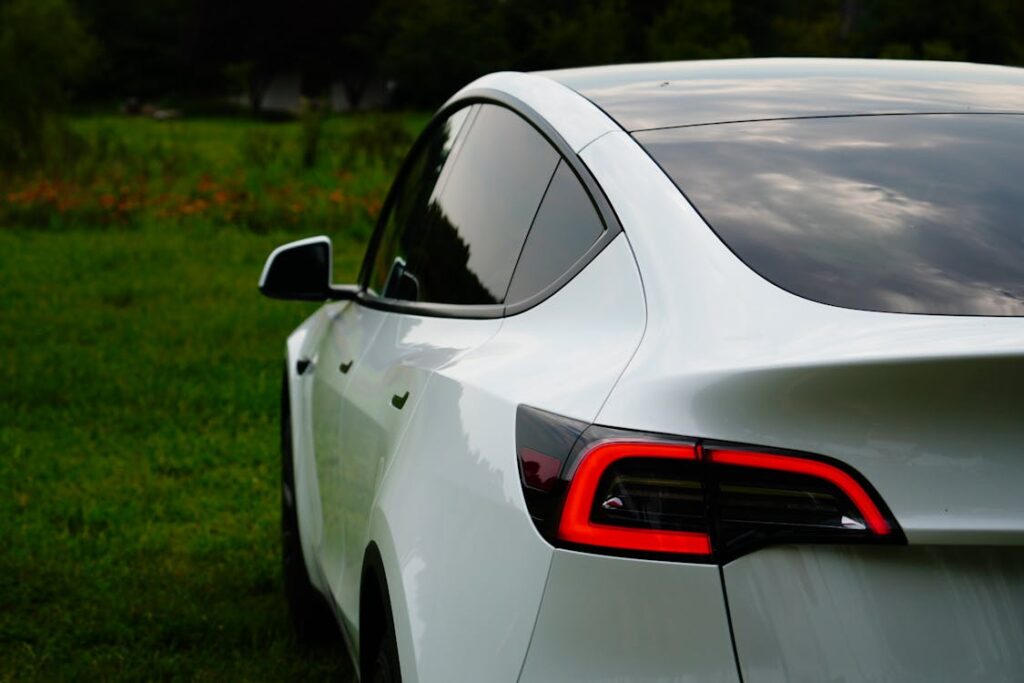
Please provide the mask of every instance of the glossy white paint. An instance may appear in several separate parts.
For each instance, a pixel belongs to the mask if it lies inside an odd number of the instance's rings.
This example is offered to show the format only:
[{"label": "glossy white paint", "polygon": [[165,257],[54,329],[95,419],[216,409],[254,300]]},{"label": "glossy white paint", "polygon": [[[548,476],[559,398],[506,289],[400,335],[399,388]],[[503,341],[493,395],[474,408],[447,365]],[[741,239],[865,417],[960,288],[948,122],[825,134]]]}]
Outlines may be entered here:
[{"label": "glossy white paint", "polygon": [[351,463],[343,449],[351,437],[351,423],[362,424],[353,415],[352,399],[346,397],[346,389],[368,358],[381,348],[374,344],[387,314],[352,303],[328,304],[325,325],[315,352],[315,366],[310,381],[313,385],[311,411],[316,417],[312,424],[313,440],[312,458],[315,462],[316,486],[320,523],[309,530],[311,544],[316,550],[316,563],[332,591],[338,592],[343,569],[343,549],[348,547],[346,512],[352,504],[353,495],[345,484],[345,469]]},{"label": "glossy white paint", "polygon": [[449,103],[461,99],[474,90],[487,89],[502,92],[517,98],[535,110],[558,131],[574,151],[578,152],[589,143],[607,133],[622,129],[603,112],[573,90],[548,78],[534,74],[513,72],[498,72],[481,77],[469,84],[449,99]]},{"label": "glossy white paint", "polygon": [[793,683],[827,681],[978,681],[1019,681],[1024,673],[1024,548],[907,547],[891,548],[802,546],[766,549],[724,567],[738,650],[745,682]]},{"label": "glossy white paint", "polygon": [[604,557],[561,550],[556,550],[529,654],[519,680],[523,683],[574,681],[593,683],[604,681],[706,683],[738,681],[718,567]]},{"label": "glossy white paint", "polygon": [[[378,544],[384,557],[394,557],[397,565],[387,568],[401,657],[419,681],[475,680],[514,681],[520,671],[544,589],[552,548],[537,534],[524,505],[515,452],[515,411],[519,403],[545,406],[583,420],[592,420],[642,336],[645,319],[642,289],[626,239],[620,236],[556,295],[532,309],[504,320],[492,339],[439,365],[429,380],[393,462],[379,487],[368,538]],[[464,335],[461,331],[448,342],[434,334],[422,336],[434,347],[457,343]],[[495,321],[457,321],[466,326],[493,326]]]},{"label": "glossy white paint", "polygon": [[[501,324],[501,320],[469,320],[420,317],[381,312],[386,318],[373,347],[354,372],[354,376],[345,396],[343,413],[340,418],[342,432],[346,434],[343,450],[344,462],[338,484],[347,500],[343,505],[345,528],[344,566],[335,596],[349,625],[355,629],[358,610],[360,581],[365,549],[374,538],[369,536],[370,518],[393,458],[403,440],[406,428],[424,401],[430,401],[427,390],[428,380],[435,371],[453,363],[495,335]],[[393,399],[408,395],[401,410],[394,405]],[[401,501],[395,501],[407,515],[411,509]],[[445,438],[455,438],[455,434],[442,432]]]},{"label": "glossy white paint", "polygon": [[322,532],[321,513],[316,469],[313,457],[312,384],[308,381],[309,375],[299,375],[297,371],[297,360],[311,357],[317,351],[315,345],[323,335],[328,319],[328,306],[319,309],[291,333],[286,342],[285,367],[284,375],[287,379],[291,412],[291,423],[296,504],[303,558],[310,575],[311,583],[322,591],[326,591],[327,584],[319,569],[316,550]]}]

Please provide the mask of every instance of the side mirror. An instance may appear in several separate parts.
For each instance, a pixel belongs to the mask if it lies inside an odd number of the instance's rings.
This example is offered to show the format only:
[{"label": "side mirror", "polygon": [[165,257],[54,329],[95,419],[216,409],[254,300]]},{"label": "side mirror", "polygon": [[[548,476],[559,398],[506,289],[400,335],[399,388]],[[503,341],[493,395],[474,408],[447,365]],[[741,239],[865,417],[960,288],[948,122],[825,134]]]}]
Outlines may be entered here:
[{"label": "side mirror", "polygon": [[320,301],[335,299],[350,299],[355,297],[358,291],[356,286],[337,287],[331,285],[332,259],[332,245],[329,237],[317,236],[289,243],[276,248],[267,259],[259,281],[259,290],[265,296],[278,299]]}]

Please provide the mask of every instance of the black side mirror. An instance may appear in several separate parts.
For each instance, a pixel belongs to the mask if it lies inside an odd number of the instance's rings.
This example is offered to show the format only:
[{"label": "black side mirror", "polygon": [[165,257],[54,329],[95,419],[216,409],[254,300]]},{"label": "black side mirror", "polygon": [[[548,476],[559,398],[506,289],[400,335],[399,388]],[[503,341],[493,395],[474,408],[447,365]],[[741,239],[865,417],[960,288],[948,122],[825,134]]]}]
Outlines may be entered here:
[{"label": "black side mirror", "polygon": [[266,296],[279,299],[321,301],[332,299],[350,299],[356,296],[358,288],[354,286],[337,287],[331,285],[332,259],[332,245],[329,237],[317,236],[289,243],[276,248],[267,259],[259,283],[259,291]]}]

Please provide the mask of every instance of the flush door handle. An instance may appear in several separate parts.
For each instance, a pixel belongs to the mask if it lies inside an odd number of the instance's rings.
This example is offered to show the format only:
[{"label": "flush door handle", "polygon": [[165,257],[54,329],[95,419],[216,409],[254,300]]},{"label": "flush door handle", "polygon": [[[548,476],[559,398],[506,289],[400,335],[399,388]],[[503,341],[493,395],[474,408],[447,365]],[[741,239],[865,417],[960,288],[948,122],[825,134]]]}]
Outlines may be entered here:
[{"label": "flush door handle", "polygon": [[409,398],[410,392],[406,390],[405,394],[400,396],[396,394],[392,396],[391,402],[392,406],[399,410],[403,408]]}]

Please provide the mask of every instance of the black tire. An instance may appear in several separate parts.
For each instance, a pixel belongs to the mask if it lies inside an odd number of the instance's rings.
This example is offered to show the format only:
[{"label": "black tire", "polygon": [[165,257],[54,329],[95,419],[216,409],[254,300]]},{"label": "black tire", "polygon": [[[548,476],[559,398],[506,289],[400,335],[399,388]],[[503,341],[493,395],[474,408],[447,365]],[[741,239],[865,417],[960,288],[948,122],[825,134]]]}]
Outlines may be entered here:
[{"label": "black tire", "polygon": [[372,676],[369,683],[401,683],[401,677],[398,657],[393,630],[389,627],[381,640],[376,657],[374,661]]},{"label": "black tire", "polygon": [[284,591],[290,617],[298,640],[306,644],[322,644],[335,640],[339,634],[337,623],[327,601],[311,583],[301,547],[296,506],[290,412],[286,369],[282,383],[281,408],[281,529]]}]

